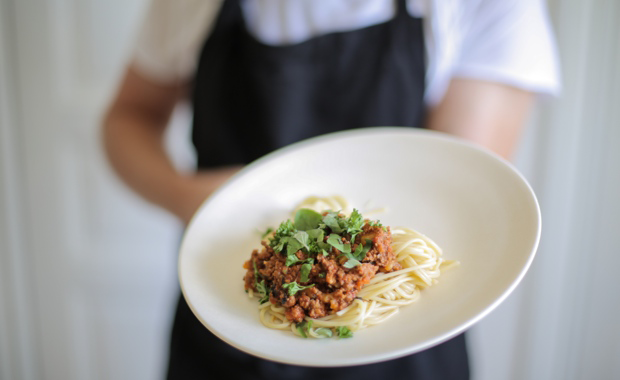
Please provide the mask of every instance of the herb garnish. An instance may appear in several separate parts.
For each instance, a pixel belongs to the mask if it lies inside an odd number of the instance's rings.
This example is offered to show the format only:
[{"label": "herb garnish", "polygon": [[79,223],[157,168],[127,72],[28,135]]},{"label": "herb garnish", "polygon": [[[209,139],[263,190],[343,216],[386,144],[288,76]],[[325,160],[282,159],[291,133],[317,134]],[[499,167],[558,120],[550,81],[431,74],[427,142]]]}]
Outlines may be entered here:
[{"label": "herb garnish", "polygon": [[302,290],[310,288],[315,286],[315,284],[313,284],[306,286],[299,285],[296,281],[294,281],[290,283],[286,283],[282,284],[282,287],[287,290],[290,296],[294,295],[298,292]]},{"label": "herb garnish", "polygon": [[295,216],[295,226],[298,230],[305,231],[316,229],[319,225],[323,218],[321,214],[309,209],[300,209]]},{"label": "herb garnish", "polygon": [[307,260],[308,262],[303,264],[301,267],[300,272],[300,276],[301,274],[300,280],[303,284],[303,282],[308,282],[309,278],[309,275],[312,269],[314,261],[315,260],[311,258]]},{"label": "herb garnish", "polygon": [[297,330],[303,338],[307,338],[307,333],[310,329],[311,328],[313,323],[312,320],[303,320],[303,321],[295,325]]},{"label": "herb garnish", "polygon": [[350,253],[345,254],[345,256],[349,259],[342,265],[346,268],[350,269],[359,265],[361,265],[361,262],[353,257],[352,256]]},{"label": "herb garnish", "polygon": [[336,332],[339,337],[342,338],[348,338],[353,337],[353,334],[351,330],[346,326],[340,326],[336,328]]},{"label": "herb garnish", "polygon": [[317,328],[314,332],[318,335],[328,338],[332,337],[333,333],[331,329],[323,327],[324,328]]},{"label": "herb garnish", "polygon": [[[348,218],[337,212],[330,211],[322,215],[315,211],[308,209],[299,209],[295,215],[295,223],[288,220],[280,224],[269,243],[273,250],[286,255],[285,265],[289,267],[296,264],[302,263],[301,274],[301,282],[307,282],[313,263],[298,258],[297,252],[301,251],[308,255],[315,255],[322,254],[328,257],[333,248],[339,251],[348,259],[344,264],[344,268],[353,268],[361,264],[373,244],[369,239],[363,243],[358,243],[353,253],[350,248],[355,242],[357,235],[361,232],[365,222],[359,211],[355,208]],[[341,234],[350,234],[349,243],[343,243]],[[370,226],[383,227],[379,221],[367,221]],[[330,236],[324,241],[326,233]],[[264,236],[272,231],[268,230]]]},{"label": "herb garnish", "polygon": [[269,300],[270,288],[266,286],[265,280],[263,278],[260,283],[259,281],[258,283],[258,277],[262,277],[258,271],[257,266],[255,261],[253,261],[254,274],[255,282],[254,280],[254,285],[257,290],[262,297],[259,300],[259,304],[263,304]]},{"label": "herb garnish", "polygon": [[[333,247],[349,258],[344,265],[347,269],[360,265],[372,245],[369,239],[364,244],[358,243],[354,252],[351,251],[351,247],[355,242],[357,235],[361,232],[365,222],[359,210],[355,208],[349,217],[344,217],[339,213],[330,211],[323,215],[309,209],[299,209],[295,216],[294,223],[289,220],[282,223],[271,238],[270,245],[275,251],[286,255],[285,265],[290,266],[304,262],[297,255],[298,250],[310,255],[322,254],[328,257]],[[349,243],[344,243],[340,234],[350,234]],[[383,227],[379,221],[368,221],[369,225]],[[329,232],[329,238],[324,242],[324,236]],[[305,266],[304,272],[309,271],[308,266]],[[302,277],[302,282],[307,281],[306,277]]]},{"label": "herb garnish", "polygon": [[[313,320],[304,320],[296,325],[297,330],[303,338],[307,338],[313,324]],[[328,338],[332,337],[333,333],[332,329],[324,327],[314,329],[314,333],[323,337]],[[350,336],[352,336],[352,332],[351,334]]]},{"label": "herb garnish", "polygon": [[293,224],[290,220],[281,223],[270,242],[270,246],[277,252],[281,252],[287,242],[288,244],[288,237],[292,236],[296,230]]},{"label": "herb garnish", "polygon": [[341,236],[333,233],[328,237],[327,242],[329,244],[340,251],[344,253],[350,253],[351,251],[351,247],[350,243],[343,244]]}]

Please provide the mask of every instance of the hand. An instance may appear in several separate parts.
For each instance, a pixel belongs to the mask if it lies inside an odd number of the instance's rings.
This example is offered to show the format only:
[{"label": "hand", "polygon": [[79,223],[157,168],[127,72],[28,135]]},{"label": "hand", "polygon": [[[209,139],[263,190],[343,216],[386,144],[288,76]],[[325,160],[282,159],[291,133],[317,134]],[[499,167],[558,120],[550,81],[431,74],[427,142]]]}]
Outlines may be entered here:
[{"label": "hand", "polygon": [[183,182],[182,189],[177,196],[171,211],[180,218],[183,223],[187,225],[196,211],[205,200],[209,196],[223,184],[233,175],[242,168],[241,164],[237,166],[233,166],[207,170],[198,172],[192,176],[186,177]]}]

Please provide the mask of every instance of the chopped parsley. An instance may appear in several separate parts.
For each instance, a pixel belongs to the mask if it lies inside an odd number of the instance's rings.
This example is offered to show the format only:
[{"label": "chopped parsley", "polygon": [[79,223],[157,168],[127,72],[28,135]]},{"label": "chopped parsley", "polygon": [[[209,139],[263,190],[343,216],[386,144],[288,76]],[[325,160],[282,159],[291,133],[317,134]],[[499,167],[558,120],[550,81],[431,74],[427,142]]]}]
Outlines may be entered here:
[{"label": "chopped parsley", "polygon": [[323,218],[323,222],[326,226],[330,228],[333,233],[340,233],[344,231],[343,227],[341,226],[341,222],[342,218],[339,217],[338,213],[332,212],[328,212]]},{"label": "chopped parsley", "polygon": [[350,256],[352,255],[350,253],[344,255],[349,259],[342,265],[346,268],[350,269],[359,265],[361,265],[361,262],[358,260]]},{"label": "chopped parsley", "polygon": [[362,245],[361,243],[357,246],[355,251],[354,254],[359,261],[363,260],[370,249],[372,248],[373,244],[371,240],[366,239],[365,243]]},{"label": "chopped parsley", "polygon": [[[303,338],[307,338],[310,331],[313,325],[313,320],[304,320],[296,325],[296,329]],[[325,338],[330,338],[334,335],[332,329],[324,327],[314,329],[314,333]]]},{"label": "chopped parsley", "polygon": [[332,337],[333,333],[331,329],[323,327],[324,328],[317,328],[314,332],[318,335],[320,335],[326,338],[328,338]]},{"label": "chopped parsley", "polygon": [[282,284],[282,287],[287,290],[290,296],[294,295],[298,292],[302,290],[310,288],[315,286],[315,284],[313,284],[306,286],[299,285],[296,281],[294,281],[290,283],[286,283]]},{"label": "chopped parsley", "polygon": [[[359,210],[355,209],[348,218],[336,212],[329,211],[324,216],[310,209],[299,209],[295,215],[294,222],[288,220],[280,224],[270,241],[270,246],[277,252],[287,256],[286,265],[291,266],[301,262],[295,253],[299,251],[312,255],[322,254],[328,256],[333,247],[344,254],[351,253],[351,246],[364,225],[365,221]],[[371,247],[367,242],[363,245],[358,244],[352,258],[360,262]],[[349,234],[351,243],[343,243],[341,234]],[[370,226],[381,226],[379,221],[368,221]],[[349,268],[359,264],[354,261],[350,261],[347,266]],[[328,239],[324,242],[324,236],[329,233]],[[272,231],[268,230],[264,236]]]},{"label": "chopped parsley", "polygon": [[360,244],[359,243],[354,252],[352,253],[345,252],[344,254],[348,259],[343,266],[350,269],[357,266],[361,264],[361,262],[365,257],[367,253],[372,247],[372,241],[367,239],[364,245]]},{"label": "chopped parsley", "polygon": [[258,271],[257,266],[255,261],[253,261],[254,275],[254,285],[261,297],[259,300],[259,304],[263,304],[269,300],[270,289],[266,284],[264,279],[262,279],[259,283],[257,278],[262,277]]},{"label": "chopped parsley", "polygon": [[296,212],[294,224],[296,228],[301,231],[306,231],[318,228],[323,218],[321,214],[309,209],[301,209]]},{"label": "chopped parsley", "polygon": [[290,267],[291,266],[301,261],[295,254],[291,254],[293,255],[288,255],[286,261],[285,260],[285,265]]},{"label": "chopped parsley", "polygon": [[307,334],[310,329],[311,328],[313,323],[312,320],[305,320],[295,325],[297,330],[303,338],[308,338]]},{"label": "chopped parsley", "polygon": [[270,246],[277,252],[281,252],[283,249],[285,244],[289,243],[289,237],[293,235],[296,230],[293,224],[290,220],[288,220],[282,223],[281,223],[270,242]]},{"label": "chopped parsley", "polygon": [[257,290],[258,290],[262,297],[259,299],[259,303],[262,304],[266,303],[269,300],[270,288],[266,286],[264,278],[257,286]]},{"label": "chopped parsley", "polygon": [[353,337],[353,334],[351,330],[346,326],[340,326],[336,328],[336,332],[339,337],[342,338],[348,338]]},{"label": "chopped parsley", "polygon": [[381,224],[379,220],[374,220],[376,221],[369,221],[368,223],[370,227],[379,227],[383,229],[385,231],[387,231],[387,228]]},{"label": "chopped parsley", "polygon": [[[345,222],[346,231],[350,234],[355,235],[362,231],[362,227],[364,224],[364,220],[361,214],[357,209],[354,209],[349,218]],[[353,241],[353,239],[350,240]]]},{"label": "chopped parsley", "polygon": [[351,247],[350,243],[343,243],[340,235],[332,233],[332,234],[328,237],[327,242],[329,244],[340,251],[344,253],[350,253],[351,251]]},{"label": "chopped parsley", "polygon": [[312,269],[314,260],[311,258],[307,260],[313,260],[310,262],[306,263],[301,266],[300,273],[301,276],[300,281],[303,282],[308,282],[309,278],[309,275]]}]

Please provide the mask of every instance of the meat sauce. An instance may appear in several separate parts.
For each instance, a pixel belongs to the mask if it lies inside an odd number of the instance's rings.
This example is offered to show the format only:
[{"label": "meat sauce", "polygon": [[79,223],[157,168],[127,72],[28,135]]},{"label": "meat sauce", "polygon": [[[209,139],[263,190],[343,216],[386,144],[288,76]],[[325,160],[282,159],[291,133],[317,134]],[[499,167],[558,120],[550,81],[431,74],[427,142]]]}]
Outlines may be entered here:
[{"label": "meat sauce", "polygon": [[[257,280],[264,280],[269,293],[269,302],[275,305],[282,306],[286,309],[285,315],[290,322],[299,323],[306,317],[319,318],[338,312],[351,304],[363,286],[369,282],[378,272],[390,272],[401,269],[391,248],[391,235],[389,227],[373,226],[366,220],[360,232],[356,235],[353,242],[350,241],[351,235],[344,233],[341,237],[343,244],[350,243],[351,251],[355,251],[359,244],[372,245],[358,265],[349,268],[344,265],[349,258],[333,246],[327,255],[321,254],[313,255],[314,261],[307,277],[308,281],[302,281],[301,269],[302,263],[286,266],[286,255],[275,251],[266,240],[262,242],[262,249],[253,251],[250,259],[243,266],[248,270],[244,278],[246,290],[260,291],[256,287]],[[293,283],[305,286],[312,286],[296,292],[293,296],[283,285]],[[305,260],[310,256],[301,249],[295,253],[299,260]],[[255,279],[255,272],[259,273],[259,278]],[[324,236],[323,241],[327,242],[328,236]]]}]

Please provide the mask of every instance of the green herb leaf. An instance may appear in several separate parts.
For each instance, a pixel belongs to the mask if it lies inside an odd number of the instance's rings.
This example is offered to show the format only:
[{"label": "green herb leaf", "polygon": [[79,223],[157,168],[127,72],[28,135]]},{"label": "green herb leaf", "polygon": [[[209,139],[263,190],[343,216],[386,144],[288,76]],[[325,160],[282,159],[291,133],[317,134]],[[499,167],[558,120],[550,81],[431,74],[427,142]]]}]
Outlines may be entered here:
[{"label": "green herb leaf", "polygon": [[326,328],[325,327],[321,328],[317,328],[315,331],[316,334],[327,338],[331,338],[333,334],[332,330],[330,328]]},{"label": "green herb leaf", "polygon": [[288,240],[287,238],[291,236],[297,231],[293,224],[290,220],[281,223],[270,242],[270,246],[277,252],[281,252],[286,244],[287,244]]},{"label": "green herb leaf", "polygon": [[329,243],[323,242],[318,242],[317,244],[320,249],[322,250],[329,251],[327,252],[331,251],[332,247]]},{"label": "green herb leaf", "polygon": [[266,286],[265,281],[266,280],[263,280],[259,283],[258,283],[256,287],[259,293],[262,297],[259,300],[259,304],[263,304],[269,300],[270,289]]},{"label": "green herb leaf", "polygon": [[289,256],[293,255],[302,248],[303,248],[303,244],[297,238],[289,237],[288,238],[284,238],[286,239],[287,249],[287,256]]},{"label": "green herb leaf", "polygon": [[369,226],[374,227],[382,227],[383,229],[383,226],[379,220],[374,220],[376,221],[369,221]]},{"label": "green herb leaf", "polygon": [[256,289],[258,283],[258,279],[259,275],[262,279],[262,277],[259,273],[257,267],[256,261],[252,260],[254,271],[254,284]]},{"label": "green herb leaf", "polygon": [[346,326],[340,326],[336,328],[336,332],[339,337],[342,338],[348,338],[353,337],[353,334],[351,330]]},{"label": "green herb leaf", "polygon": [[324,235],[324,231],[322,229],[318,228],[316,229],[314,229],[306,231],[308,233],[309,239],[318,242],[323,242]]},{"label": "green herb leaf", "polygon": [[354,256],[357,257],[362,254],[364,247],[364,245],[362,244],[358,244],[354,252],[353,253]]},{"label": "green herb leaf", "polygon": [[350,241],[352,245],[353,244],[355,243],[355,238],[356,240],[357,233],[354,233],[352,234],[351,235]]},{"label": "green herb leaf", "polygon": [[362,261],[366,256],[368,252],[372,247],[372,241],[368,239],[366,239],[364,244],[358,244],[353,254],[353,255],[357,260]]},{"label": "green herb leaf", "polygon": [[304,323],[305,321],[297,324],[296,323],[296,328],[297,330],[303,338],[308,338],[306,331],[304,331]]},{"label": "green herb leaf", "polygon": [[301,261],[295,254],[290,254],[292,255],[288,255],[285,262],[285,265],[290,267],[291,266]]},{"label": "green herb leaf", "polygon": [[292,237],[300,243],[301,243],[302,247],[306,248],[307,251],[308,249],[309,235],[306,231],[297,231]]},{"label": "green herb leaf", "polygon": [[268,302],[270,297],[269,292],[267,292],[264,296],[259,299],[259,304],[261,304],[261,305],[267,302]]},{"label": "green herb leaf", "polygon": [[314,264],[308,263],[306,263],[301,266],[301,270],[300,271],[301,277],[300,281],[303,283],[304,282],[308,282],[309,278],[309,275],[312,269],[313,265]]},{"label": "green herb leaf", "polygon": [[323,223],[330,228],[333,233],[340,233],[344,231],[345,230],[341,227],[340,222],[341,218],[339,217],[337,213],[331,212],[330,212],[323,217]]},{"label": "green herb leaf", "polygon": [[371,240],[366,240],[362,251],[361,253],[357,255],[357,257],[360,261],[364,259],[369,250],[372,248],[373,244]]},{"label": "green herb leaf", "polygon": [[348,233],[353,234],[353,233],[357,234],[358,233],[362,230],[362,226],[364,225],[364,220],[361,214],[357,209],[354,209],[349,218],[346,220],[345,225]]},{"label": "green herb leaf", "polygon": [[303,286],[299,285],[295,280],[294,282],[288,283],[283,284],[282,287],[288,291],[289,295],[294,295],[298,292],[302,290],[310,288],[314,286],[316,284],[312,284],[308,286]]},{"label": "green herb leaf", "polygon": [[312,320],[305,320],[295,325],[297,330],[303,338],[308,338],[307,333],[310,329],[311,328],[313,323]]},{"label": "green herb leaf", "polygon": [[361,262],[354,258],[349,258],[345,264],[343,264],[344,267],[350,269],[359,265],[361,265]]},{"label": "green herb leaf", "polygon": [[324,278],[326,277],[326,273],[324,271],[323,273],[319,273],[318,277],[320,278]]},{"label": "green herb leaf", "polygon": [[327,244],[323,242],[324,236],[324,232],[322,229],[319,228],[306,231],[309,237],[308,248],[308,253],[314,253],[316,254],[321,253],[321,246]]},{"label": "green herb leaf", "polygon": [[296,212],[295,218],[295,223],[294,221],[295,226],[298,230],[305,231],[317,228],[323,217],[322,215],[312,210],[308,209],[301,209]]},{"label": "green herb leaf", "polygon": [[341,237],[337,234],[330,234],[329,238],[327,239],[327,243],[344,253],[350,253],[351,251],[351,247],[349,243],[345,244],[342,242]]}]

